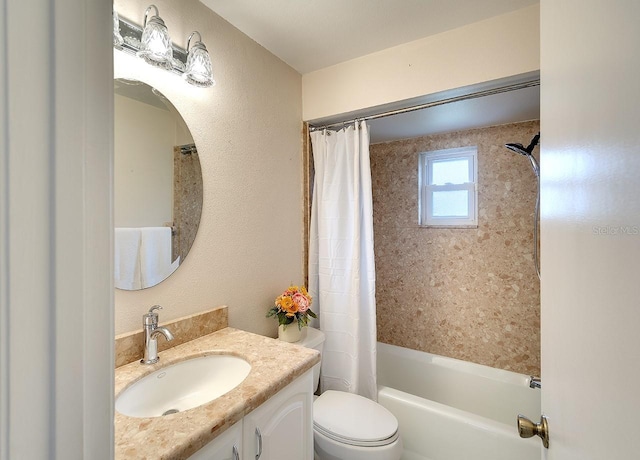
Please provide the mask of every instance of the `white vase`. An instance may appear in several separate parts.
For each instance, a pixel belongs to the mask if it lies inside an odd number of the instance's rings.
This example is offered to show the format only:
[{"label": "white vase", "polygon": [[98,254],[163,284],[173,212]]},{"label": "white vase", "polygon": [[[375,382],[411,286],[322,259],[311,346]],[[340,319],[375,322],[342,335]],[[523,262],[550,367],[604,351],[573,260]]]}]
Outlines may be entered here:
[{"label": "white vase", "polygon": [[278,338],[283,341],[292,343],[300,340],[302,336],[302,332],[298,325],[296,321],[287,325],[279,325],[278,330]]}]

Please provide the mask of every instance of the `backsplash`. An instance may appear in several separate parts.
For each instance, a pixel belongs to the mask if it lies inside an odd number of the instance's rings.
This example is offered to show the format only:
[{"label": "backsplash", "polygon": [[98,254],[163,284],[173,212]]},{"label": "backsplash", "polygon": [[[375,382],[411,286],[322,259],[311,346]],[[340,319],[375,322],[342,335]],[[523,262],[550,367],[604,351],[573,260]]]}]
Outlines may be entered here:
[{"label": "backsplash", "polygon": [[[161,322],[159,326],[166,326],[172,333],[174,338],[170,343],[162,338],[158,339],[158,351],[162,351],[212,333],[228,326],[228,309],[226,305],[166,322]],[[144,351],[144,332],[142,328],[142,317],[139,330],[118,335],[115,339],[115,368],[141,359]]]},{"label": "backsplash", "polygon": [[[540,285],[533,264],[533,222],[537,182],[527,159],[507,150],[503,144],[511,142],[527,143],[539,130],[539,120],[372,145],[370,149],[373,189],[378,341],[522,373],[540,375]],[[468,229],[423,228],[418,226],[418,157],[420,152],[473,145],[478,147],[478,228]]]}]

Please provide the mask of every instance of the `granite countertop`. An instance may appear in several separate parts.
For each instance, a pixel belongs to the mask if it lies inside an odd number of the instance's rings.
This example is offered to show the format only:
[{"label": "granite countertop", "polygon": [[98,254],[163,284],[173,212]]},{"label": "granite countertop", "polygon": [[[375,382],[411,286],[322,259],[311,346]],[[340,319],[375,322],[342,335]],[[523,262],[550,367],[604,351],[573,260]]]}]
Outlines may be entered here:
[{"label": "granite countertop", "polygon": [[213,333],[161,352],[159,363],[152,365],[144,365],[134,362],[115,369],[115,396],[138,379],[159,369],[188,358],[213,354],[232,354],[243,358],[251,364],[251,371],[242,383],[226,394],[208,403],[192,409],[162,417],[144,418],[134,418],[115,412],[115,459],[143,459],[186,459],[216,437],[320,361],[320,354],[315,350],[228,327]]}]

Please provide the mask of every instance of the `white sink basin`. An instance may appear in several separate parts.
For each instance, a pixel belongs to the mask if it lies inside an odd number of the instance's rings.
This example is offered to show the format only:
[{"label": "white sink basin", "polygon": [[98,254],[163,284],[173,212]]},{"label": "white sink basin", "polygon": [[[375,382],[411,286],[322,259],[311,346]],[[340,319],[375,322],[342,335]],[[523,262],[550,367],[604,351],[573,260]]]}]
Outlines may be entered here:
[{"label": "white sink basin", "polygon": [[232,355],[209,355],[182,361],[152,373],[140,379],[121,393],[115,401],[115,409],[122,414],[133,417],[155,417],[183,411],[196,407],[220,397],[240,384],[249,374],[251,367],[249,363],[243,359]]}]

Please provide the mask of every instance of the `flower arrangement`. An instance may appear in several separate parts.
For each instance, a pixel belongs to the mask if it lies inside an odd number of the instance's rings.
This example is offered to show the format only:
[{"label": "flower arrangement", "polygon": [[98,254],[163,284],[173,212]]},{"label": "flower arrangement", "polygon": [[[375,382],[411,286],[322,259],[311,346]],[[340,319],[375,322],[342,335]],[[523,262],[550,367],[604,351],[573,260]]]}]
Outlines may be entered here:
[{"label": "flower arrangement", "polygon": [[296,320],[299,330],[308,325],[309,317],[317,318],[316,314],[311,311],[310,307],[312,299],[304,286],[296,286],[292,285],[275,299],[275,305],[267,312],[267,317],[277,316],[279,324],[285,328]]}]

